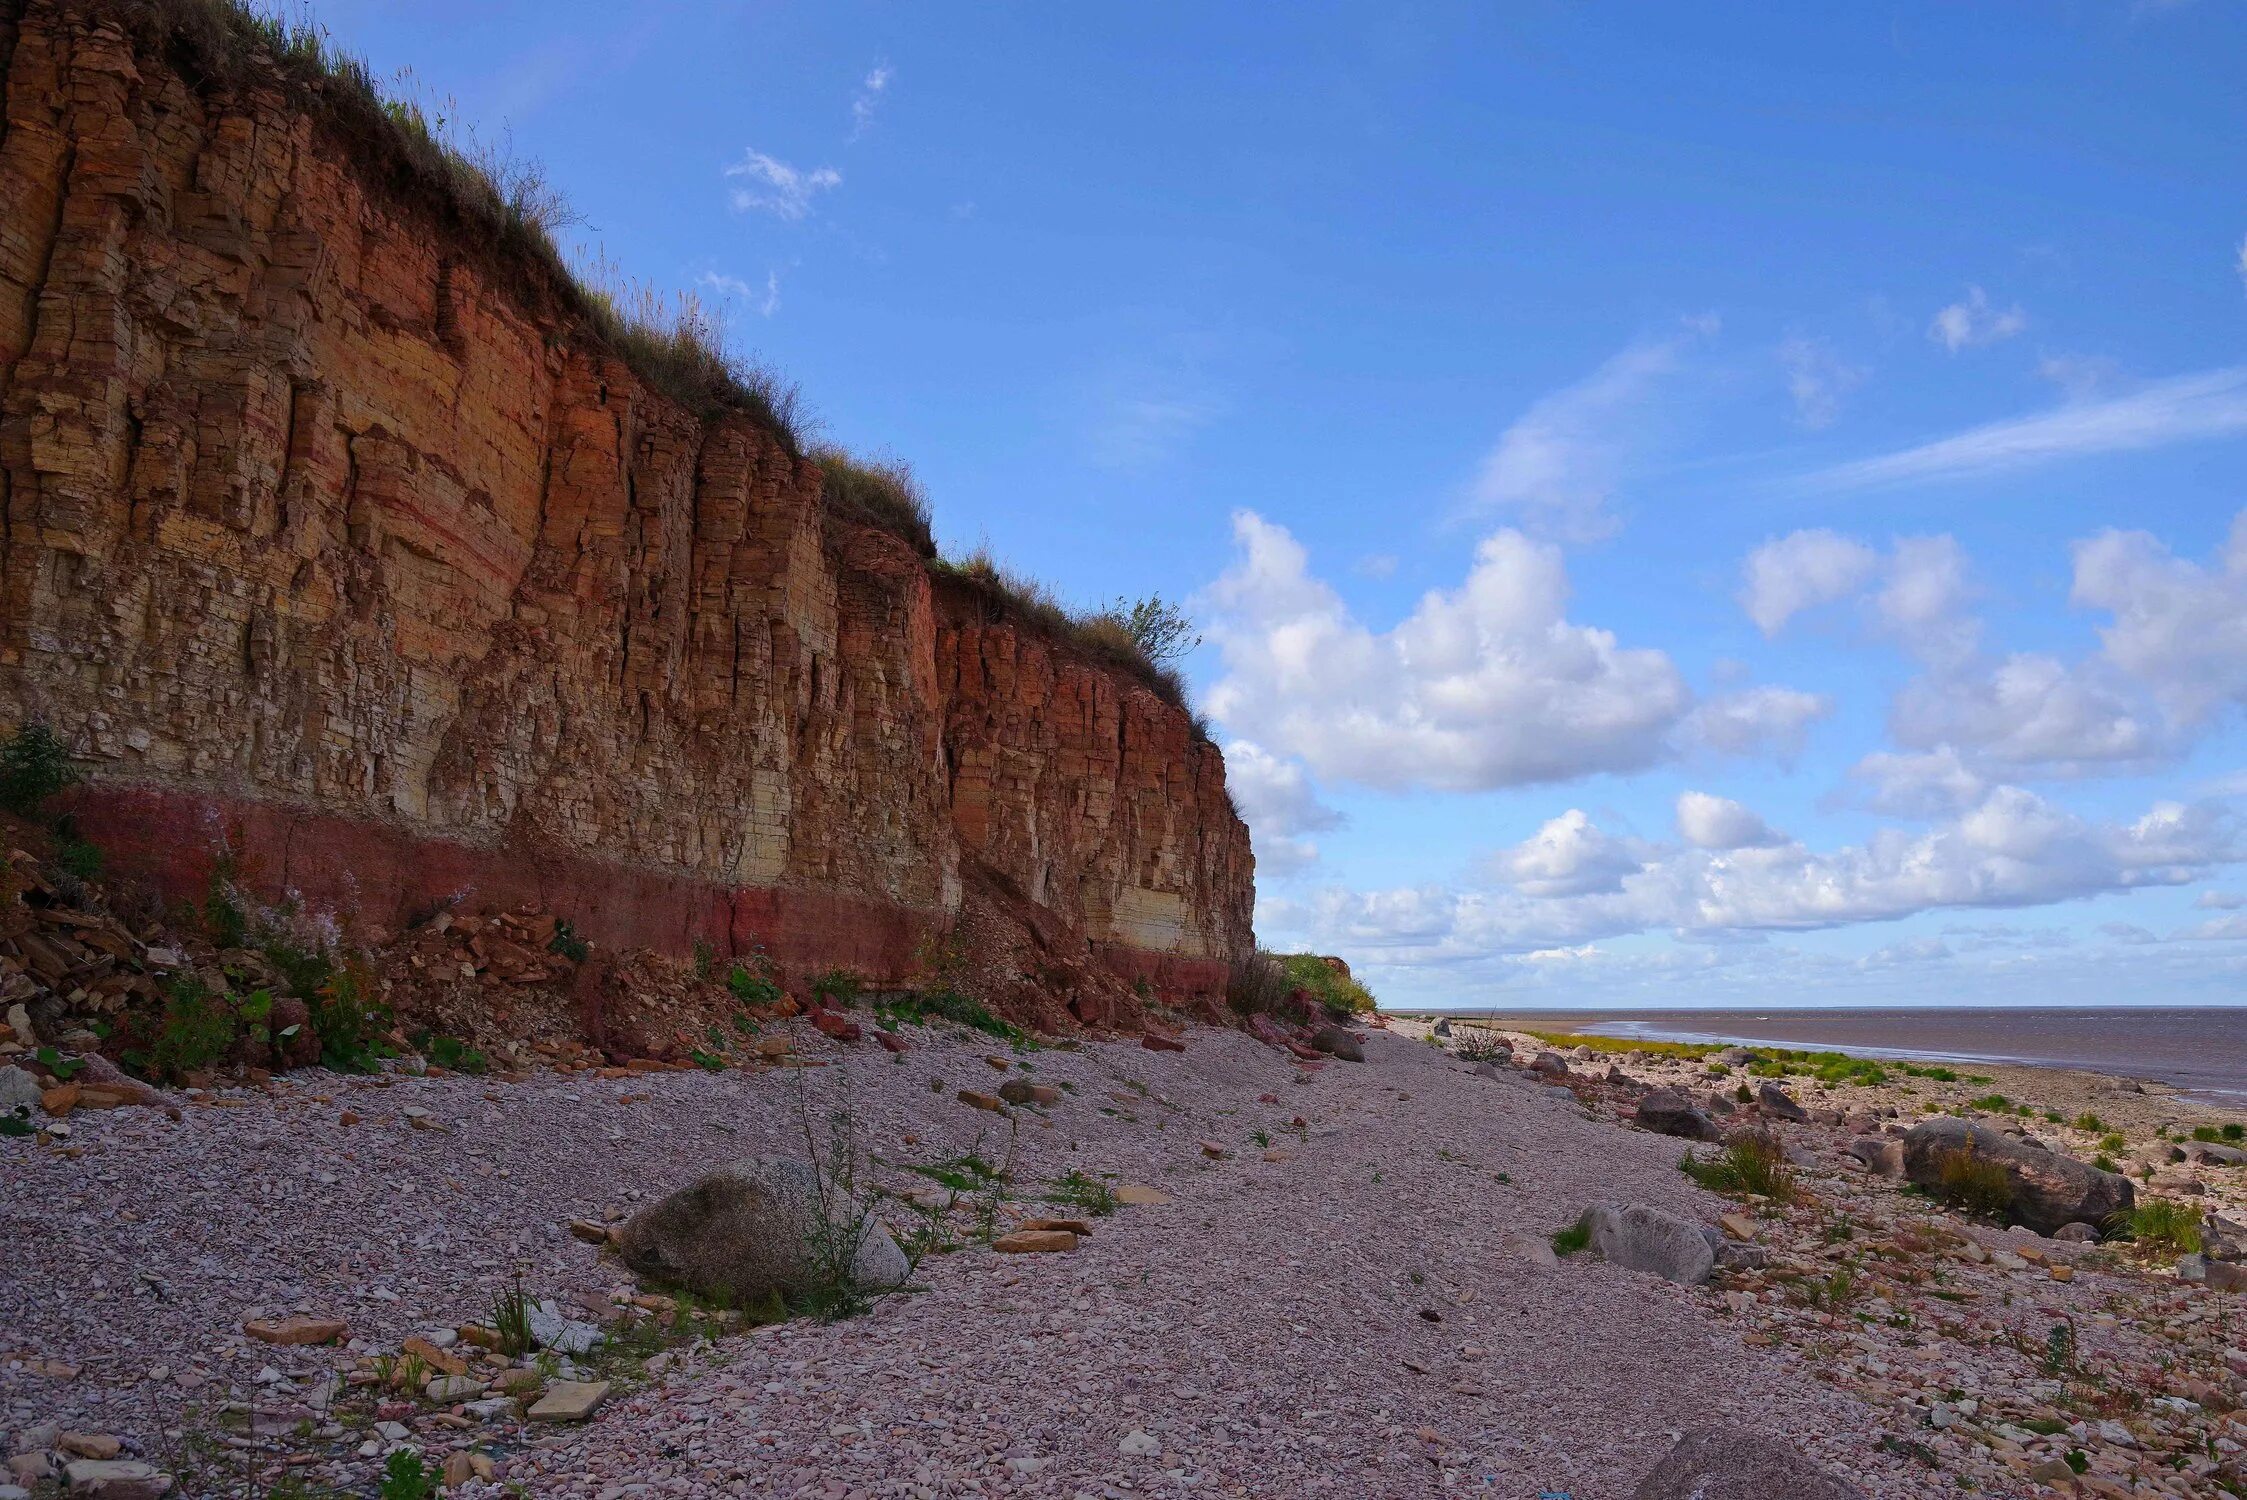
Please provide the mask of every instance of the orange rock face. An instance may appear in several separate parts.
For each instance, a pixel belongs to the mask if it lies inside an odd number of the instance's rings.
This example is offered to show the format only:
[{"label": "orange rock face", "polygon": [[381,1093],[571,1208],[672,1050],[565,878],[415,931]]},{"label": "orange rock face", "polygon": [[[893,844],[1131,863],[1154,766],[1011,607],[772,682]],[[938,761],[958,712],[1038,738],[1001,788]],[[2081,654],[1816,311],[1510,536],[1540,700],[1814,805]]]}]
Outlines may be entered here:
[{"label": "orange rock face", "polygon": [[553,910],[598,943],[766,952],[786,966],[845,965],[886,980],[922,969],[979,882],[1025,900],[1123,976],[1206,997],[1250,946],[1251,856],[1215,749],[1142,684],[983,616],[977,600],[946,592],[907,545],[827,512],[818,468],[743,415],[705,421],[657,393],[421,203],[379,185],[280,88],[192,83],[85,4],[0,0],[6,122],[0,172],[0,718],[44,714],[93,771],[74,811],[117,866],[196,891],[224,846],[244,879],[389,932],[454,896]]}]

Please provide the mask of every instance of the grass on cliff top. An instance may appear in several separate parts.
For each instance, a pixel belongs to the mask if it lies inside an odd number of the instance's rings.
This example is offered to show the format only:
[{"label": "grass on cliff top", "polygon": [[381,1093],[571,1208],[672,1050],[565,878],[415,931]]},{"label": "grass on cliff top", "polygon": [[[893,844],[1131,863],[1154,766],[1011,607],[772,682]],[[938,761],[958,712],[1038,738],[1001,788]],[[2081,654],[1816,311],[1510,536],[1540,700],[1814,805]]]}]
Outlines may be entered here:
[{"label": "grass on cliff top", "polygon": [[84,0],[80,13],[118,22],[144,55],[164,58],[189,81],[214,90],[239,90],[275,82],[345,147],[367,178],[456,231],[461,244],[481,248],[489,268],[532,308],[556,302],[652,387],[703,418],[738,411],[771,430],[794,457],[804,456],[806,420],[796,388],[756,363],[728,352],[715,320],[691,294],[668,298],[638,289],[591,283],[570,265],[554,235],[579,220],[540,166],[468,136],[465,145],[451,135],[449,106],[431,109],[405,94],[411,78],[388,90],[363,60],[338,46],[324,27],[298,17],[262,14],[237,0]]},{"label": "grass on cliff top", "polygon": [[[930,571],[962,586],[983,604],[987,624],[1009,624],[1054,639],[1099,664],[1136,678],[1170,706],[1187,707],[1184,679],[1176,669],[1157,663],[1143,647],[1125,617],[1114,609],[1071,611],[1047,587],[1000,564],[984,547],[962,559],[931,558]],[[1195,728],[1202,739],[1209,739],[1206,729],[1197,718]]]}]

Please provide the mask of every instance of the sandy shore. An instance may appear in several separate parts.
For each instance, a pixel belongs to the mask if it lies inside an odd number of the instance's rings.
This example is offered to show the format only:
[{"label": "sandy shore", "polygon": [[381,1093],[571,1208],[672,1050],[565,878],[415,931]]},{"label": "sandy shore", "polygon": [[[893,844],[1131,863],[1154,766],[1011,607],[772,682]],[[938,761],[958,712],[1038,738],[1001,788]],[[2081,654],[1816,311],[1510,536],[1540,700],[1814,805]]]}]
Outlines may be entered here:
[{"label": "sandy shore", "polygon": [[[1991,1265],[1960,1266],[1920,1332],[1803,1303],[1778,1272],[1691,1289],[1579,1257],[1542,1265],[1529,1252],[1599,1199],[1650,1203],[1713,1225],[1735,1208],[1676,1170],[1684,1143],[1624,1127],[1622,1098],[1587,1082],[1572,1096],[1509,1068],[1493,1078],[1409,1035],[1372,1031],[1365,1062],[1308,1068],[1240,1033],[1195,1031],[1176,1055],[1116,1042],[1014,1055],[964,1032],[917,1031],[908,1057],[834,1046],[799,1027],[815,1108],[848,1095],[875,1177],[901,1192],[930,1185],[907,1165],[1016,1151],[1006,1218],[1075,1211],[1048,1198],[1070,1170],[1158,1188],[1170,1201],[1103,1216],[1074,1255],[1000,1256],[974,1241],[922,1263],[918,1290],[834,1325],[803,1321],[670,1345],[607,1373],[619,1389],[587,1425],[557,1427],[344,1385],[407,1338],[485,1321],[512,1276],[624,1339],[650,1322],[622,1268],[565,1227],[627,1210],[734,1156],[805,1153],[795,1070],[363,1080],[304,1073],[188,1106],[179,1122],[140,1108],[74,1116],[66,1139],[0,1141],[0,1230],[12,1257],[0,1298],[0,1426],[18,1437],[42,1424],[114,1436],[200,1494],[236,1491],[252,1463],[317,1493],[367,1493],[389,1448],[482,1460],[492,1479],[465,1477],[455,1494],[898,1496],[1571,1494],[1578,1500],[1625,1497],[1681,1430],[1726,1422],[1780,1435],[1880,1497],[1925,1496],[1965,1475],[1985,1493],[2049,1494],[2021,1477],[2054,1444],[2092,1449],[2096,1479],[2168,1450],[2150,1426],[2129,1442],[2021,1433],[2020,1458],[1929,1424],[1946,1391],[2004,1387],[2058,1306],[2081,1320],[2085,1357],[2153,1375],[2149,1297],[2193,1308],[2220,1296],[2091,1259],[2067,1286],[2039,1279],[2018,1306]],[[1841,1131],[1792,1126],[1819,1209],[1753,1211],[1778,1268],[1823,1252],[1834,1212],[1931,1216],[1840,1156]],[[243,1337],[244,1320],[294,1312],[346,1319],[349,1348],[278,1348]],[[1005,1073],[1063,1087],[1061,1102],[1000,1117],[957,1102],[959,1088],[993,1089]],[[2223,1321],[2164,1353],[2207,1350],[2202,1393],[2230,1399]],[[2209,1409],[2210,1439],[2247,1439],[2247,1429]]]}]

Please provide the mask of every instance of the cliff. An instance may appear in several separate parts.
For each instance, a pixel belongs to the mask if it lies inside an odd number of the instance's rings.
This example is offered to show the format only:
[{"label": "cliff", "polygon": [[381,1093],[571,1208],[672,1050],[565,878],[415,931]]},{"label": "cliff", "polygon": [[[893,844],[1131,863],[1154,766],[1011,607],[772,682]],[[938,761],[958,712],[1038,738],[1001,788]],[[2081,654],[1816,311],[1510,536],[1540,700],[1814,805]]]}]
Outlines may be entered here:
[{"label": "cliff", "polygon": [[[1006,621],[888,532],[845,521],[822,503],[821,469],[747,411],[698,411],[658,391],[598,339],[576,298],[380,169],[279,71],[220,78],[182,64],[140,6],[0,0],[0,720],[45,716],[90,773],[73,813],[111,860],[177,894],[201,890],[222,847],[251,881],[382,935],[451,900],[542,905],[603,945],[768,953],[789,971],[848,966],[881,983],[921,978],[969,910],[989,909],[1044,951],[1081,953],[1179,998],[1211,996],[1250,945],[1252,858],[1215,749],[1143,682]],[[1089,1020],[1118,1021],[1112,993],[1076,1006]]]}]

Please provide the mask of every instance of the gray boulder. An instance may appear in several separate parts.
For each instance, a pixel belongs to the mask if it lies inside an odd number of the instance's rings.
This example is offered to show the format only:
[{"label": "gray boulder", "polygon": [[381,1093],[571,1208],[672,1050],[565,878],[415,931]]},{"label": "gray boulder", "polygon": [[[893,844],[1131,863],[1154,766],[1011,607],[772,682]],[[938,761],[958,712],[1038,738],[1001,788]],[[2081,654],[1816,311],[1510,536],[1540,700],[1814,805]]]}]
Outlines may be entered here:
[{"label": "gray boulder", "polygon": [[2063,1243],[2097,1243],[2100,1238],[2100,1229],[2096,1226],[2082,1220],[2060,1226],[2050,1238]]},{"label": "gray boulder", "polygon": [[1810,1116],[1777,1082],[1767,1080],[1761,1084],[1757,1094],[1757,1102],[1764,1113],[1773,1117],[1797,1123],[1807,1122]]},{"label": "gray boulder", "polygon": [[1898,1140],[1875,1136],[1864,1136],[1854,1140],[1844,1149],[1848,1155],[1858,1161],[1870,1172],[1884,1177],[1903,1177],[1905,1168],[1902,1143]]},{"label": "gray boulder", "polygon": [[1679,1138],[1703,1141],[1718,1141],[1722,1139],[1722,1131],[1715,1121],[1675,1090],[1655,1089],[1639,1100],[1636,1109],[1636,1121],[1641,1128]]},{"label": "gray boulder", "polygon": [[1529,1070],[1545,1076],[1555,1078],[1567,1075],[1569,1071],[1568,1063],[1557,1054],[1548,1051],[1536,1054],[1528,1065]]},{"label": "gray boulder", "polygon": [[2238,1166],[2247,1165],[2247,1149],[2210,1143],[2197,1143],[2189,1150],[2189,1159],[2198,1163],[2226,1166]]},{"label": "gray boulder", "polygon": [[0,1115],[15,1113],[19,1110],[37,1112],[42,1098],[42,1090],[37,1079],[25,1069],[12,1065],[0,1066]]},{"label": "gray boulder", "polygon": [[1980,1124],[1953,1117],[1943,1117],[1916,1124],[1903,1138],[1905,1175],[1916,1185],[1939,1191],[1945,1161],[1964,1152],[2003,1167],[2011,1190],[2006,1217],[2046,1236],[2072,1221],[2101,1224],[2134,1204],[2134,1187],[2126,1176],[2101,1170],[2055,1152],[2011,1138]]},{"label": "gray boulder", "polygon": [[1587,1248],[1611,1263],[1687,1285],[1704,1284],[1714,1267],[1714,1253],[1703,1227],[1688,1219],[1644,1205],[1594,1204],[1579,1221],[1591,1230]]},{"label": "gray boulder", "polygon": [[1451,1024],[1447,1018],[1438,1018],[1432,1028],[1432,1035],[1441,1038],[1448,1038],[1452,1036],[1453,1032]]},{"label": "gray boulder", "polygon": [[911,1272],[905,1256],[865,1203],[852,1200],[829,1183],[823,1206],[820,1175],[808,1163],[789,1159],[749,1159],[712,1172],[635,1215],[619,1230],[618,1252],[635,1271],[741,1304],[817,1288],[832,1268],[847,1264],[851,1280],[861,1288],[883,1289],[901,1285]]},{"label": "gray boulder", "polygon": [[1353,1034],[1343,1026],[1330,1024],[1321,1028],[1312,1038],[1311,1044],[1316,1050],[1342,1060],[1362,1063],[1364,1059],[1362,1047]]},{"label": "gray boulder", "polygon": [[1865,1500],[1861,1491],[1805,1459],[1787,1444],[1737,1429],[1713,1427],[1688,1432],[1640,1483],[1633,1500]]}]

